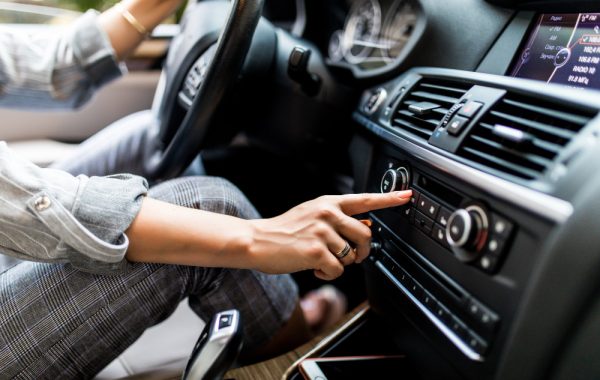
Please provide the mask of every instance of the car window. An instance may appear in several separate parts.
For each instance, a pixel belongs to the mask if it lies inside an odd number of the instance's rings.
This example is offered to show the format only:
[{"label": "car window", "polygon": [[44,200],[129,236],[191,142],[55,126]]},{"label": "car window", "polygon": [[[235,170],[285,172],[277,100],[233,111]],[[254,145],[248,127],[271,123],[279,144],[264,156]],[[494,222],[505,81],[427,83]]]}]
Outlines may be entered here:
[{"label": "car window", "polygon": [[[75,19],[83,12],[89,9],[104,10],[118,2],[119,0],[16,0],[12,1],[0,1],[0,24],[42,24],[59,25],[68,23]],[[166,23],[174,23],[178,17],[171,17]],[[176,15],[181,15],[181,9]]]}]

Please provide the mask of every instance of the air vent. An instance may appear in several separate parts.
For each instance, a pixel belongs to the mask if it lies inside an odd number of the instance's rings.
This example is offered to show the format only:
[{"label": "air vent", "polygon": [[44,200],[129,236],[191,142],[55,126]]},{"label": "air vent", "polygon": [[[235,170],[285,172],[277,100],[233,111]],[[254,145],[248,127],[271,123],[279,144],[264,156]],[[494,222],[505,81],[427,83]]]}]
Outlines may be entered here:
[{"label": "air vent", "polygon": [[448,111],[472,86],[461,82],[436,79],[432,78],[427,78],[421,80],[418,84],[414,86],[398,105],[392,117],[391,122],[392,126],[408,131],[422,138],[427,140]]},{"label": "air vent", "polygon": [[494,106],[470,132],[458,153],[461,156],[485,166],[526,180],[534,180],[542,176],[560,152],[583,127],[589,122],[593,115],[534,98],[509,93]]}]

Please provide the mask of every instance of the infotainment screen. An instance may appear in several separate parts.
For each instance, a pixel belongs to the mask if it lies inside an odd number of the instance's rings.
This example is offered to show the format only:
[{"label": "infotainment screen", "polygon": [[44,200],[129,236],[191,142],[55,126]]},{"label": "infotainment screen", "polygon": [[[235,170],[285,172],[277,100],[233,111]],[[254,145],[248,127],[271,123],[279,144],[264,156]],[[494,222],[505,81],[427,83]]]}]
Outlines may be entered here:
[{"label": "infotainment screen", "polygon": [[600,13],[583,13],[579,14],[541,14],[519,54],[510,73],[511,76],[544,81],[550,83],[556,83],[578,88],[591,88],[600,90]]}]

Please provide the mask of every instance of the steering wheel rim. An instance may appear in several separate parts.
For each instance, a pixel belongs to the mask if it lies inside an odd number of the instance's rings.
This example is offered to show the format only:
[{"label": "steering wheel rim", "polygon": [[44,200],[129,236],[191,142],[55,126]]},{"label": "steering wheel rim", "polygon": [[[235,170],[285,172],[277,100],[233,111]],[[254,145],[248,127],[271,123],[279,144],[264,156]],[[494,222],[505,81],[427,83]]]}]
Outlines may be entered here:
[{"label": "steering wheel rim", "polygon": [[[261,16],[264,0],[233,0],[228,19],[219,36],[214,56],[209,65],[205,76],[189,108],[170,141],[162,141],[163,146],[152,153],[145,163],[145,170],[148,176],[154,179],[166,179],[176,177],[193,161],[201,147],[205,135],[212,118],[225,95],[235,82],[240,72],[251,44],[256,29]],[[160,136],[166,136],[170,133],[161,131]],[[164,123],[161,128],[169,124]]]}]

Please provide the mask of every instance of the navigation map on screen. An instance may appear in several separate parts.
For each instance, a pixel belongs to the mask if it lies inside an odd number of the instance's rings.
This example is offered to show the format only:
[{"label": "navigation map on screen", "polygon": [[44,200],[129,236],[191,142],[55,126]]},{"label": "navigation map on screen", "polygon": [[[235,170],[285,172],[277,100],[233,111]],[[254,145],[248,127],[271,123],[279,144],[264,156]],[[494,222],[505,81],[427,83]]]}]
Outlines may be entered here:
[{"label": "navigation map on screen", "polygon": [[562,84],[577,88],[592,88],[600,90],[600,13],[583,13],[579,14],[541,14],[524,47],[517,58],[511,72],[511,76]]}]

